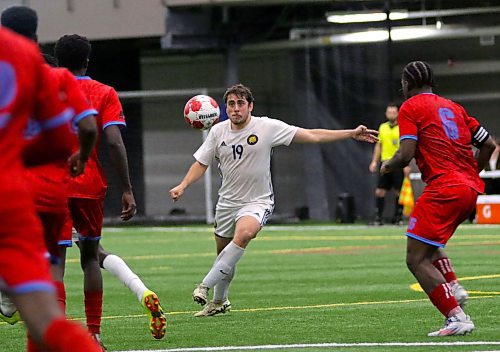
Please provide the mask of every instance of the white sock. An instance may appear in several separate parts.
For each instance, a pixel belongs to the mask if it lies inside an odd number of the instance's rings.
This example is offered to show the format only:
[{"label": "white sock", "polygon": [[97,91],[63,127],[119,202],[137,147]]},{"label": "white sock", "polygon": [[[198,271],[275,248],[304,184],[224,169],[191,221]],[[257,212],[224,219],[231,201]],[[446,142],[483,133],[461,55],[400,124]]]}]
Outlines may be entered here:
[{"label": "white sock", "polygon": [[138,298],[139,302],[141,302],[143,293],[148,290],[148,289],[141,280],[128,266],[121,258],[115,255],[111,254],[104,259],[103,264],[103,268],[112,274],[135,294]]},{"label": "white sock", "polygon": [[215,285],[214,290],[213,301],[216,302],[224,302],[228,297],[229,287],[232,280],[234,278],[235,272],[236,267],[235,266],[231,272],[231,274],[226,277],[223,278],[220,282]]},{"label": "white sock", "polygon": [[449,317],[455,316],[461,321],[466,320],[466,315],[460,306],[458,306],[455,308],[449,313]]},{"label": "white sock", "polygon": [[234,241],[231,241],[218,256],[214,264],[209,272],[203,280],[203,284],[209,288],[213,288],[217,284],[224,278],[230,276],[232,271],[242,256],[245,250],[234,243]]}]

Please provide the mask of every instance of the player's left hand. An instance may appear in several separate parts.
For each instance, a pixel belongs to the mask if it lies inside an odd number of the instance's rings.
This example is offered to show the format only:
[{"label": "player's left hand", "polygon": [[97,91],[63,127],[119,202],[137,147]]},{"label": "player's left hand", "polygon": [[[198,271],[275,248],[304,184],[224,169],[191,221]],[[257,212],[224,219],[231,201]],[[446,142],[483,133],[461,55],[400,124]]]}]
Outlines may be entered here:
[{"label": "player's left hand", "polygon": [[68,158],[68,160],[70,175],[73,177],[79,176],[79,175],[83,174],[85,168],[86,162],[86,161],[81,160],[79,151],[77,151]]},{"label": "player's left hand", "polygon": [[122,197],[122,209],[121,216],[120,216],[123,221],[127,221],[133,217],[137,212],[137,208],[134,196],[132,190],[123,192]]},{"label": "player's left hand", "polygon": [[352,138],[358,141],[362,141],[371,143],[375,143],[379,140],[377,136],[379,131],[370,129],[363,125],[359,125],[356,129],[353,130]]}]

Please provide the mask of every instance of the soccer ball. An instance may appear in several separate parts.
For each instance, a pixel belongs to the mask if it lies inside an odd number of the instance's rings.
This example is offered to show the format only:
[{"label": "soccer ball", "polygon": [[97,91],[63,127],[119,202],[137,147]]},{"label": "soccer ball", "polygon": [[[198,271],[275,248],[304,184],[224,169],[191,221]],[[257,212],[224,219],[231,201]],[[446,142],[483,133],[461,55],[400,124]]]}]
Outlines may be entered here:
[{"label": "soccer ball", "polygon": [[215,100],[209,96],[205,95],[196,95],[190,99],[186,104],[184,110],[184,118],[187,123],[192,127],[196,129],[208,129],[218,122],[219,122],[220,112],[219,106]]}]

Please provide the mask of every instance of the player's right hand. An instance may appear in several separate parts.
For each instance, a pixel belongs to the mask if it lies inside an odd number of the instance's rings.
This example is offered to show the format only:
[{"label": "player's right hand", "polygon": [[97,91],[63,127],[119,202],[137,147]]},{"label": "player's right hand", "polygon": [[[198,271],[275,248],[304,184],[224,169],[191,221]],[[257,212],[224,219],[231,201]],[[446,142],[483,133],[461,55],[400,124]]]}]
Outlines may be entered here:
[{"label": "player's right hand", "polygon": [[377,170],[377,162],[371,162],[369,166],[369,171],[373,173],[375,173]]},{"label": "player's right hand", "polygon": [[68,158],[68,162],[71,176],[74,177],[81,175],[84,171],[86,163],[86,161],[81,160],[79,151],[78,151],[74,153]]},{"label": "player's right hand", "polygon": [[170,196],[174,202],[176,201],[183,195],[184,189],[181,185],[178,185],[170,190],[169,192]]}]

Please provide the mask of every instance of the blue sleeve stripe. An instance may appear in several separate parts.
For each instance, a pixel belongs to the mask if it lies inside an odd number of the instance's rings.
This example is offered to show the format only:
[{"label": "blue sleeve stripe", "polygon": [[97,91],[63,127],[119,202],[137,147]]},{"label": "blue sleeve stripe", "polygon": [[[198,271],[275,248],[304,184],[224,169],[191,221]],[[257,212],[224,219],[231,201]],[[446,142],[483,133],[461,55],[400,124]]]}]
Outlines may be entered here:
[{"label": "blue sleeve stripe", "polygon": [[444,248],[445,246],[445,245],[440,243],[429,240],[416,235],[408,232],[406,232],[406,236],[410,237],[417,240],[428,244],[437,247]]},{"label": "blue sleeve stripe", "polygon": [[57,128],[67,123],[72,119],[74,114],[74,110],[70,108],[67,108],[61,113],[41,123],[41,129],[44,130],[48,130],[52,129]]},{"label": "blue sleeve stripe", "polygon": [[74,117],[73,120],[73,126],[76,126],[81,120],[90,115],[97,115],[97,111],[93,109],[87,109]]},{"label": "blue sleeve stripe", "polygon": [[114,122],[110,122],[104,125],[103,126],[103,130],[108,127],[112,125],[118,125],[123,127],[127,125],[126,124],[125,122],[113,121]]},{"label": "blue sleeve stripe", "polygon": [[16,294],[21,294],[39,291],[50,292],[55,292],[55,288],[53,284],[51,282],[47,281],[32,281],[30,282],[18,285],[12,288],[13,292],[18,293]]},{"label": "blue sleeve stripe", "polygon": [[409,139],[416,140],[417,142],[418,138],[418,137],[414,135],[405,135],[400,137],[400,141],[404,140],[405,139]]},{"label": "blue sleeve stripe", "polygon": [[101,236],[95,237],[86,237],[79,234],[78,236],[78,240],[81,241],[99,241],[101,238]]},{"label": "blue sleeve stripe", "polygon": [[58,240],[58,245],[64,247],[72,247],[73,241],[71,240],[60,240],[59,242]]}]

